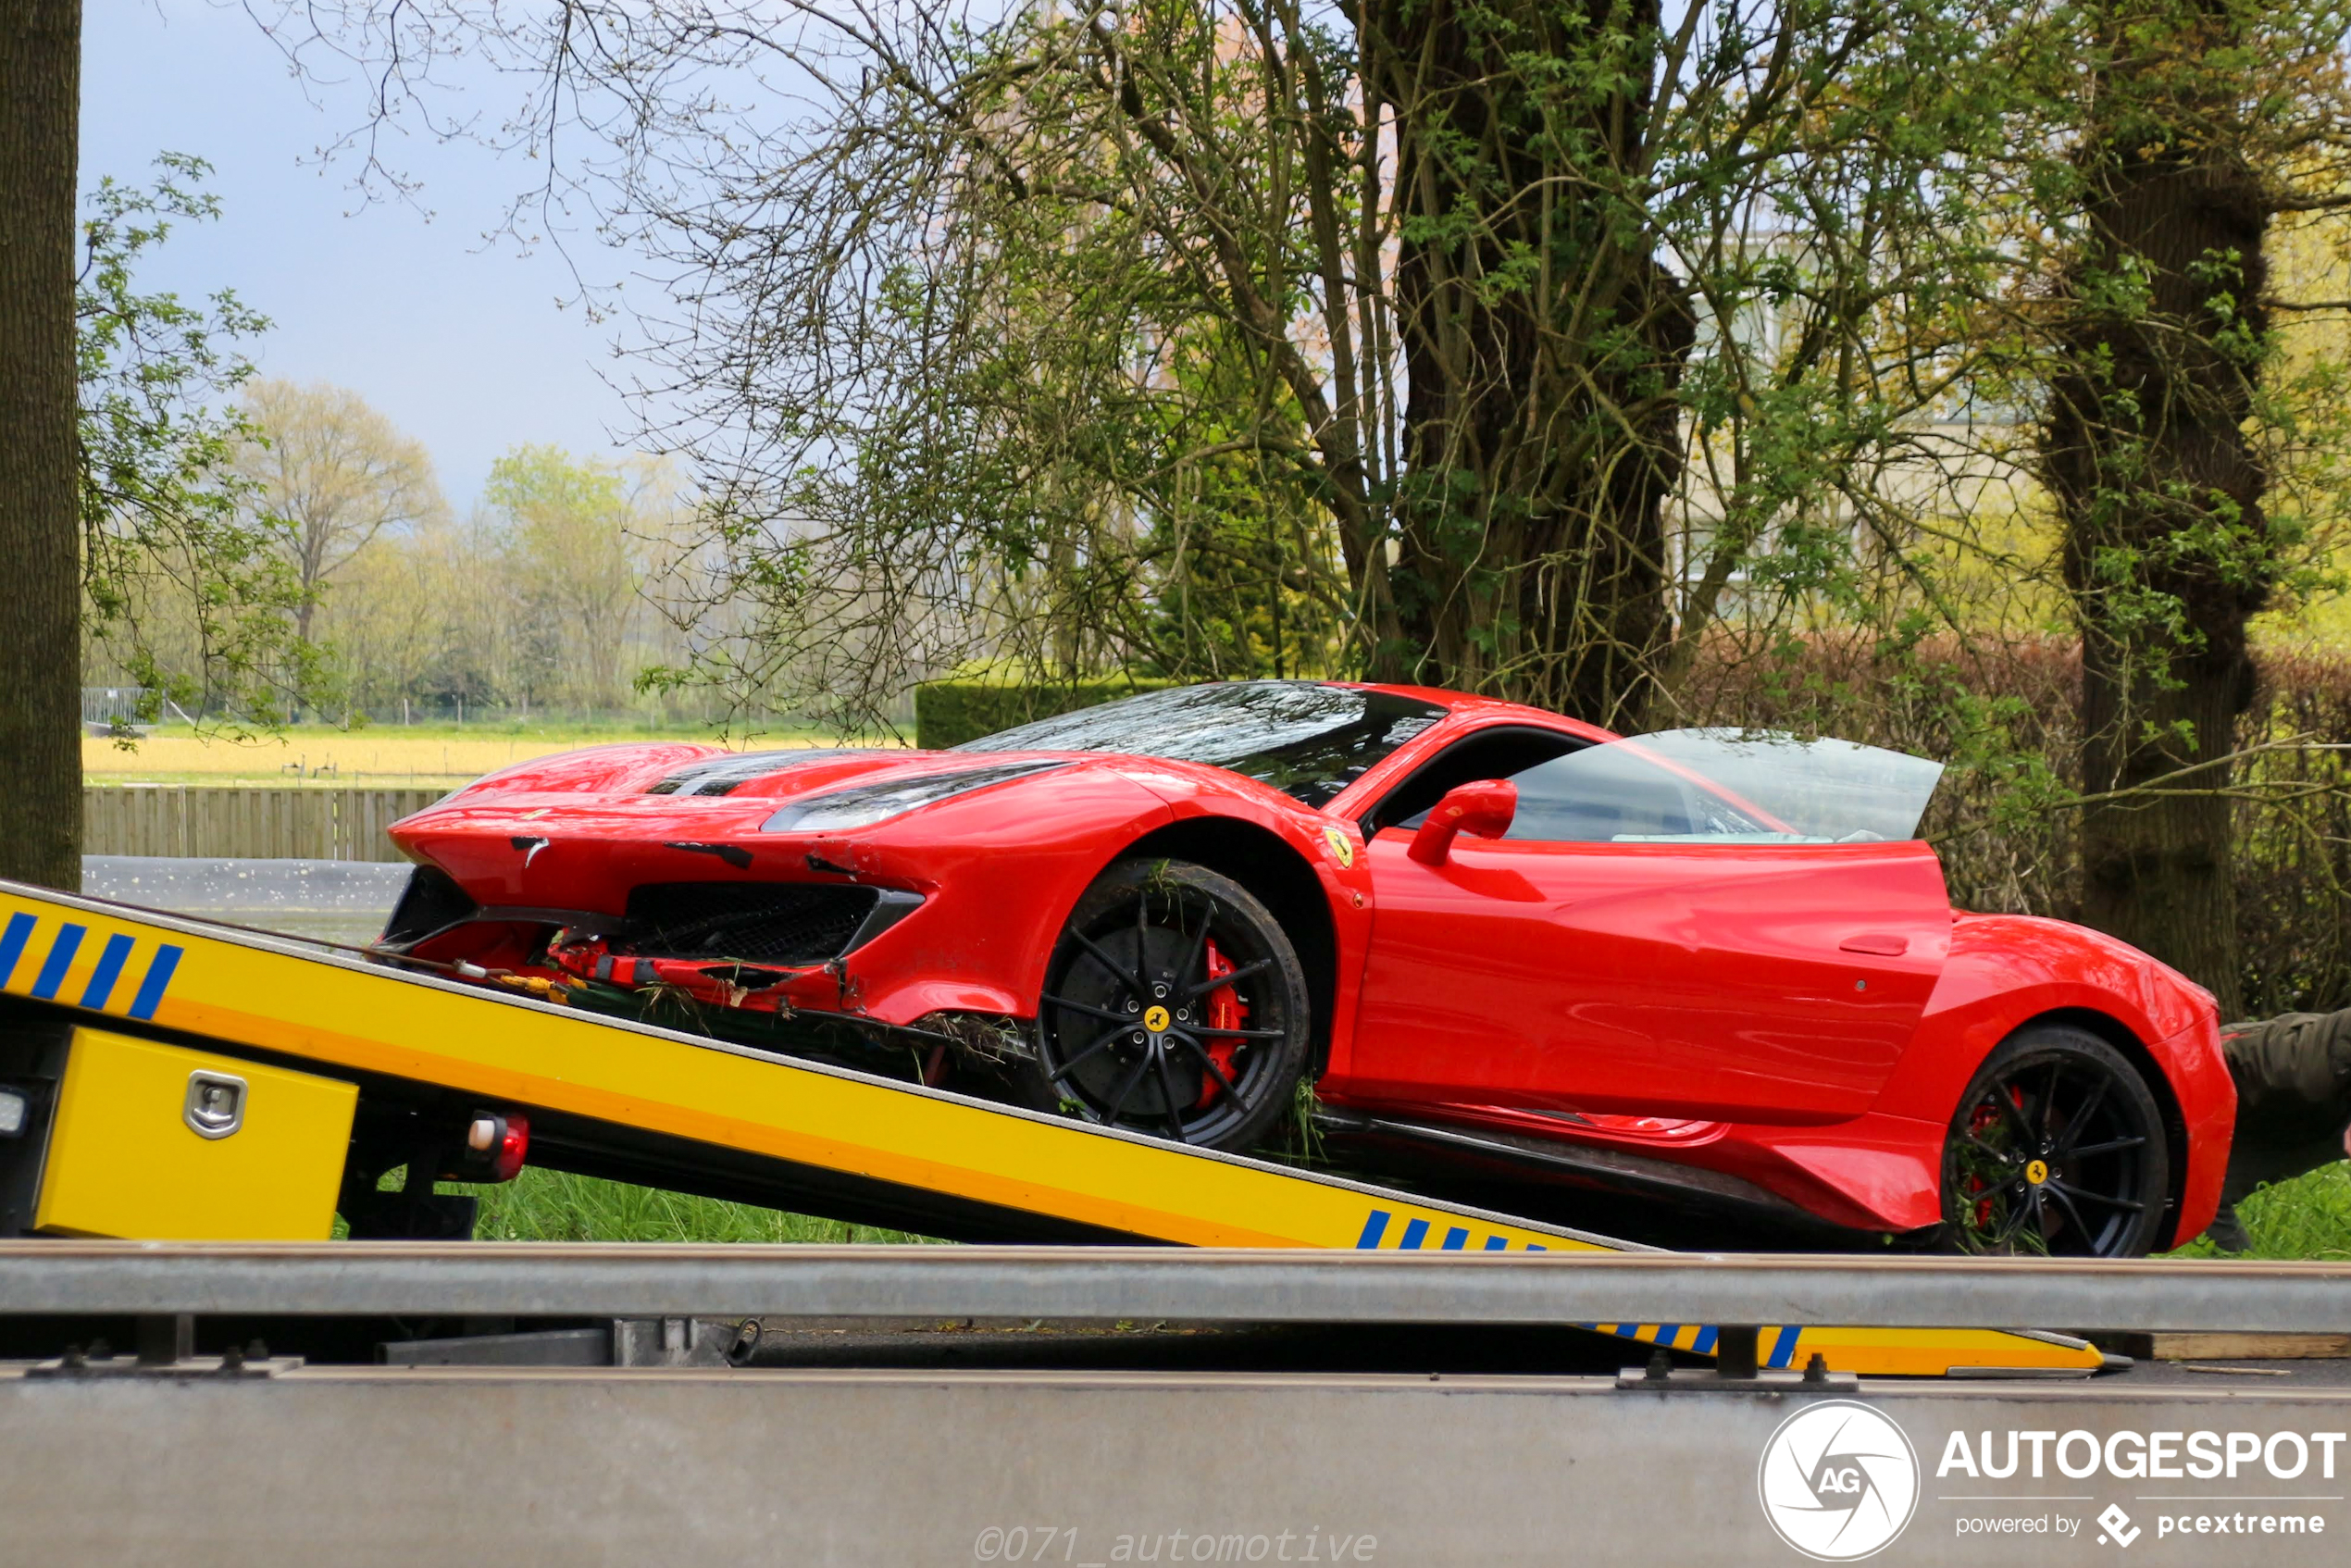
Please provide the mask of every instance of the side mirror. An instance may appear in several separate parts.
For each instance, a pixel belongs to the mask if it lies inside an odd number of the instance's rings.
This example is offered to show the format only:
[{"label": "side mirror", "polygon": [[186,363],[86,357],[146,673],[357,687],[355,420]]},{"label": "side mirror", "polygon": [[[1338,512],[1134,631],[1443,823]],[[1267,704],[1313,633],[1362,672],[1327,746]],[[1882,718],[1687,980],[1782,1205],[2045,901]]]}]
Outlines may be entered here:
[{"label": "side mirror", "polygon": [[1464,830],[1483,839],[1502,838],[1514,819],[1517,802],[1516,786],[1506,780],[1486,780],[1461,785],[1447,793],[1426,816],[1407,852],[1412,859],[1433,867],[1445,863],[1457,835]]}]

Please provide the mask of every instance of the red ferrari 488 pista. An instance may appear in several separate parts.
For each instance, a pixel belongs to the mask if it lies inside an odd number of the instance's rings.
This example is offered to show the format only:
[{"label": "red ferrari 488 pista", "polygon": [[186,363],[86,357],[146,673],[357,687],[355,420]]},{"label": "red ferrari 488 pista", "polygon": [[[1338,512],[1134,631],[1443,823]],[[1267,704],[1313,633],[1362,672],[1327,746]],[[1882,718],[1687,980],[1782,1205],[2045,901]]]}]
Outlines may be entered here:
[{"label": "red ferrari 488 pista", "polygon": [[1954,913],[1935,853],[1914,835],[1940,765],[1846,742],[1702,729],[1622,738],[1555,714],[1438,690],[1265,680],[1156,691],[937,752],[840,749],[730,753],[690,743],[606,745],[493,773],[392,829],[417,869],[381,940],[386,949],[584,1006],[1010,1095],[1030,1105],[1220,1149],[1247,1149],[1294,1120],[1311,1084],[1315,1126],[1350,1157],[1382,1168],[1586,1190],[1597,1186],[1714,1211],[1998,1250],[2127,1256],[2190,1238],[2213,1216],[2235,1105],[2209,995],[2150,957],[2090,930],[2046,919]]}]

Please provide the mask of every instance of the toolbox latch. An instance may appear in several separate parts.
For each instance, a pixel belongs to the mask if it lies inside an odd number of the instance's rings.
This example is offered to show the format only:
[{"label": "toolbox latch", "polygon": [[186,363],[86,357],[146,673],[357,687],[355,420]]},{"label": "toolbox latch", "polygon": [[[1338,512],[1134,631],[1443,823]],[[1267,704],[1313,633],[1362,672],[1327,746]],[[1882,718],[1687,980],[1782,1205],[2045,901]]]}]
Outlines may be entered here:
[{"label": "toolbox latch", "polygon": [[248,1087],[242,1077],[201,1068],[191,1073],[183,1110],[185,1124],[200,1137],[209,1139],[224,1139],[238,1131],[242,1126]]}]

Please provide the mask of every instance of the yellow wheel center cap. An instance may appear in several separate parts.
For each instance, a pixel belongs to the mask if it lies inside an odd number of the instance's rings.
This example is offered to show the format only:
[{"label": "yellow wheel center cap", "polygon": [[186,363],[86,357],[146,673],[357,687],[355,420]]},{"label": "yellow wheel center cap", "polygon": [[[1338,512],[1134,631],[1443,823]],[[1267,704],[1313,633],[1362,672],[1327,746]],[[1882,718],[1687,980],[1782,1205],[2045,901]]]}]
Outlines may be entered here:
[{"label": "yellow wheel center cap", "polygon": [[2036,1186],[2042,1184],[2047,1180],[2049,1174],[2049,1168],[2044,1161],[2036,1159],[2030,1162],[2025,1168],[2024,1174],[2028,1183]]},{"label": "yellow wheel center cap", "polygon": [[1143,1023],[1148,1030],[1154,1033],[1164,1032],[1172,1021],[1169,1012],[1164,1006],[1154,1005],[1146,1010],[1143,1015]]}]

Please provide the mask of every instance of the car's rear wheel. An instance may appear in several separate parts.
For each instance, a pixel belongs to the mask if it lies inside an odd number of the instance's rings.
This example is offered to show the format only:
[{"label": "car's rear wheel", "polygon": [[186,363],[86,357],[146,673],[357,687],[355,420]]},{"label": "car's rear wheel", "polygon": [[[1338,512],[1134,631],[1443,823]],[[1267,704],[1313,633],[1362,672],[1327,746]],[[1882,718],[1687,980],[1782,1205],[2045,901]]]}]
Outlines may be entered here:
[{"label": "car's rear wheel", "polygon": [[1292,945],[1269,911],[1240,884],[1190,862],[1138,860],[1117,863],[1079,899],[1051,958],[1039,1010],[1036,1060],[1021,1068],[1022,1089],[1035,1102],[1097,1121],[1216,1149],[1239,1150],[1260,1141],[1289,1112],[1309,1060],[1311,1007],[1304,972]]},{"label": "car's rear wheel", "polygon": [[1944,1158],[1943,1183],[1947,1237],[1957,1250],[1986,1253],[2114,1257],[2144,1256],[2159,1236],[2169,1188],[2169,1152],[2160,1111],[2146,1083],[2130,1062],[2108,1042],[2077,1027],[2044,1025],[2027,1027],[1996,1049],[1974,1076],[1950,1124]]}]

